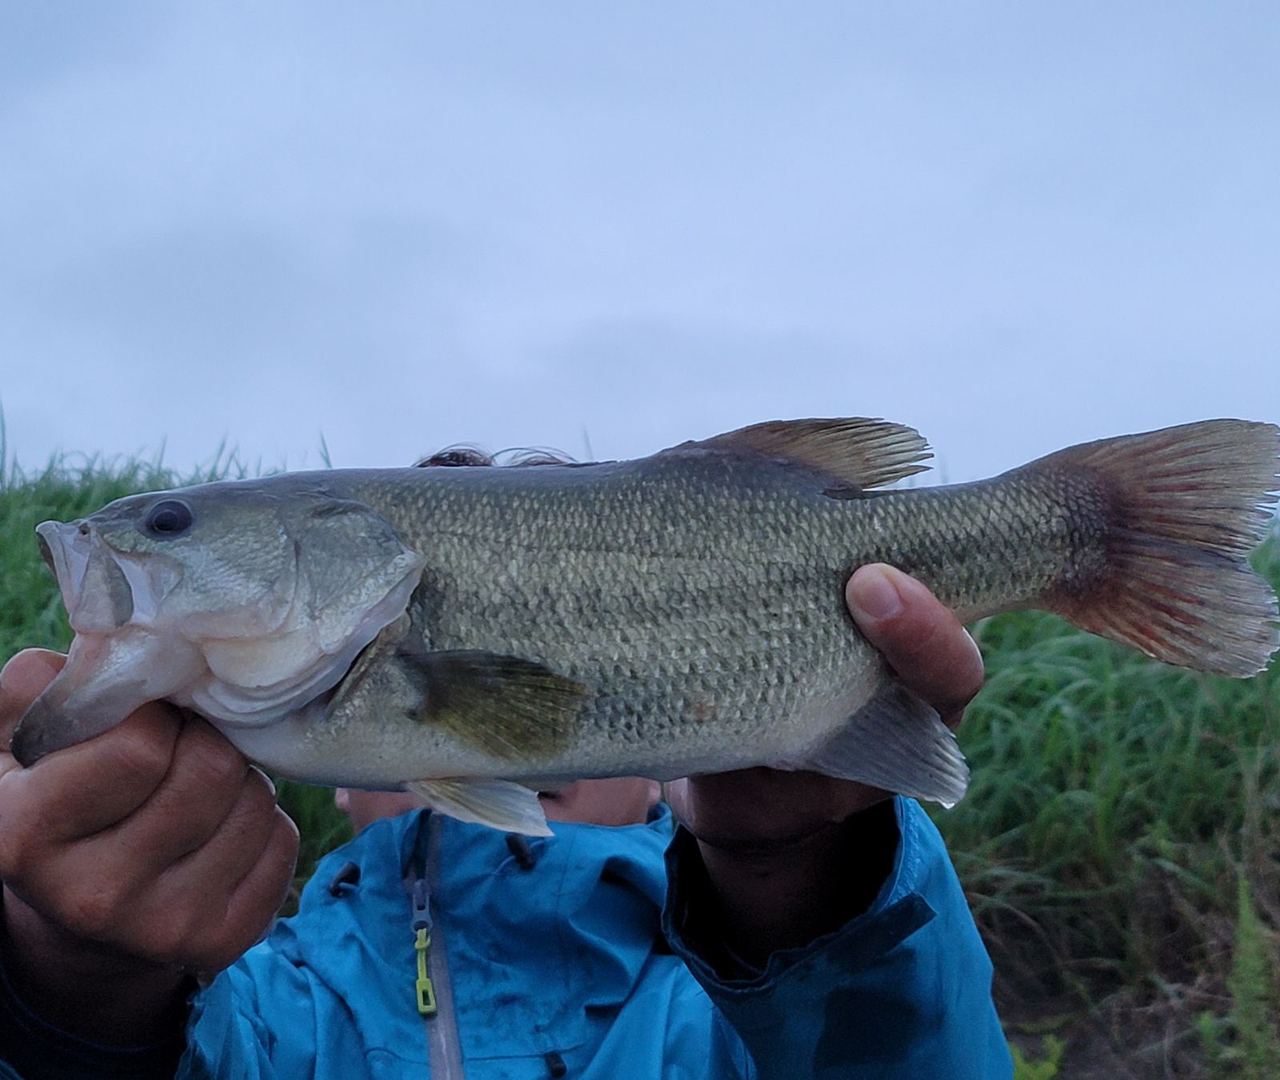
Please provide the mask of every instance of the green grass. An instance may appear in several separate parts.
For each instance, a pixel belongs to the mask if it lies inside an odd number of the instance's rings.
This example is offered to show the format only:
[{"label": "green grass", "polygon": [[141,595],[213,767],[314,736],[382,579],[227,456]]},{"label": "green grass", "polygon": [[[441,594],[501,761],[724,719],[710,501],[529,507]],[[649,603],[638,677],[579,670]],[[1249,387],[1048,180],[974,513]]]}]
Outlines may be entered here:
[{"label": "green grass", "polygon": [[[1274,954],[1280,903],[1280,664],[1243,682],[1177,670],[1077,631],[1048,614],[1022,613],[986,621],[974,629],[988,665],[988,684],[967,714],[960,738],[975,772],[969,795],[953,812],[935,812],[997,967],[997,987],[1008,1014],[1035,1013],[1034,1000],[1091,1014],[1103,1027],[1139,1016],[1123,1033],[1128,1060],[1172,1060],[1197,1070],[1197,1016],[1202,1009],[1223,1017],[1238,1009],[1238,995],[1229,982],[1239,920],[1237,881],[1245,881],[1261,915],[1248,948],[1259,954]],[[1280,585],[1280,543],[1273,538],[1255,559],[1259,571]]]},{"label": "green grass", "polygon": [[[1019,1044],[1021,1076],[1066,1077],[1100,1074],[1085,1061],[1101,1047],[1123,1064],[1107,1076],[1276,1075],[1276,949],[1280,915],[1280,666],[1241,682],[1179,671],[1074,630],[1050,615],[1023,613],[987,620],[974,629],[988,664],[988,685],[970,709],[959,736],[974,770],[970,794],[954,811],[936,813],[996,966],[998,996]],[[65,646],[70,637],[51,575],[37,557],[32,530],[38,520],[76,518],[127,492],[171,485],[175,478],[162,467],[90,460],[58,462],[38,475],[24,476],[0,463],[0,661],[26,645]],[[327,790],[281,783],[281,799],[304,833],[300,873],[349,833]],[[1257,555],[1258,570],[1280,585],[1280,541],[1273,539]],[[192,480],[205,479],[238,465],[221,459]]]}]

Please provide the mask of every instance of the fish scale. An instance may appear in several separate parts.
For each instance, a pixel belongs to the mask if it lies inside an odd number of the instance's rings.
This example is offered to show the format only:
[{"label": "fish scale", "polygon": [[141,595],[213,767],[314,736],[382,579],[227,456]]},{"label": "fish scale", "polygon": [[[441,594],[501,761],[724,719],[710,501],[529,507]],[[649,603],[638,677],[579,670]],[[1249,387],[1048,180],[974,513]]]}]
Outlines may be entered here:
[{"label": "fish scale", "polygon": [[810,769],[949,804],[963,795],[968,772],[952,735],[931,707],[900,685],[857,631],[842,599],[848,575],[867,562],[888,562],[918,577],[963,619],[1036,605],[1169,662],[1240,677],[1261,669],[1277,644],[1275,594],[1247,565],[1247,552],[1265,533],[1277,483],[1280,428],[1246,421],[1210,421],[1073,447],[981,483],[893,491],[875,490],[920,470],[928,448],[912,429],[878,420],[771,421],[627,463],[332,471],[217,484],[130,497],[76,524],[39,526],[78,634],[65,669],[23,719],[12,745],[24,763],[103,728],[143,700],[162,696],[204,714],[250,757],[289,777],[332,784],[416,790],[443,813],[530,833],[546,830],[533,788],[585,776],[632,774],[661,778],[759,765]]}]

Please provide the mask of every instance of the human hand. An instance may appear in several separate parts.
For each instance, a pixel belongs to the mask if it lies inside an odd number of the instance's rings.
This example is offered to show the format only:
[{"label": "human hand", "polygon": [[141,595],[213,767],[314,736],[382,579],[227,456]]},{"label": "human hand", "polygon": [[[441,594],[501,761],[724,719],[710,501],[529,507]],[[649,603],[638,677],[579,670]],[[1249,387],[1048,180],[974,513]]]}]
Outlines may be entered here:
[{"label": "human hand", "polygon": [[[755,768],[727,773],[699,776],[668,784],[667,796],[680,820],[699,838],[726,849],[775,848],[810,834],[885,799],[891,793],[856,782],[809,772]],[[846,600],[860,631],[882,653],[903,684],[935,707],[945,722],[954,729],[983,682],[983,663],[976,645],[952,613],[938,601],[922,583],[891,567],[878,564],[858,568],[846,587]]]},{"label": "human hand", "polygon": [[[25,999],[48,1019],[80,1034],[123,1042],[140,1034],[168,1006],[185,970],[212,973],[232,963],[267,927],[288,888],[297,848],[297,829],[276,804],[270,782],[208,724],[159,702],[145,705],[116,727],[86,742],[56,752],[25,770],[4,749],[20,716],[65,662],[60,654],[30,649],[14,657],[0,674],[0,879],[4,884],[4,915]],[[84,986],[94,986],[94,1009],[83,1009]]]},{"label": "human hand", "polygon": [[[835,827],[887,798],[891,793],[859,783],[810,772],[756,768],[679,780],[668,786],[667,797],[676,815],[698,839],[704,863],[722,902],[725,933],[742,956],[763,956],[773,949],[801,944],[841,924],[871,901],[891,864],[897,836],[867,835],[867,858],[858,864],[868,879],[852,888],[848,858],[839,859],[839,844],[848,844],[848,834]],[[892,567],[871,564],[856,571],[846,587],[846,600],[860,630],[882,653],[901,681],[936,708],[945,722],[954,729],[982,683],[983,663],[976,645],[952,613],[921,583]],[[866,831],[892,829],[892,817],[866,817]]]}]

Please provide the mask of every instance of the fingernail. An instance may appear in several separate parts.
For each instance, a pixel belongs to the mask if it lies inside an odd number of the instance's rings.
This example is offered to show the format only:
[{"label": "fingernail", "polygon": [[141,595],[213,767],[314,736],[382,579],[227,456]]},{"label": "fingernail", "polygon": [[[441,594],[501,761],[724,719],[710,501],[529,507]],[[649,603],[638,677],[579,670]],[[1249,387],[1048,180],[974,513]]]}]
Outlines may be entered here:
[{"label": "fingernail", "polygon": [[869,570],[854,576],[849,589],[851,605],[857,613],[875,620],[883,620],[898,614],[904,606],[900,593],[888,575],[883,570]]},{"label": "fingernail", "polygon": [[250,771],[255,772],[265,781],[272,795],[274,797],[277,793],[276,785],[270,776],[262,769],[255,765],[249,765]]}]

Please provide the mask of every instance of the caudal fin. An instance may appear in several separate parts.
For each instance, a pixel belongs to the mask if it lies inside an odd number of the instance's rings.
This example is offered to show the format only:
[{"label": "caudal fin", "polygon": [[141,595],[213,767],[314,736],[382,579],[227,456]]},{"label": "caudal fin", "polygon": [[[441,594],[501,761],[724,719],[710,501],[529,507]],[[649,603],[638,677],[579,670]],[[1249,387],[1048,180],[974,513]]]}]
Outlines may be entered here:
[{"label": "caudal fin", "polygon": [[1164,662],[1214,673],[1243,677],[1259,672],[1280,643],[1275,592],[1249,565],[1246,555],[1265,537],[1274,519],[1272,509],[1280,483],[1280,427],[1224,418],[1070,447],[1030,465],[1027,470],[1077,470],[1090,476],[1105,505],[1106,530],[1100,541],[1106,558],[1097,570],[1063,582],[1046,604],[1082,628],[1131,645]]}]

